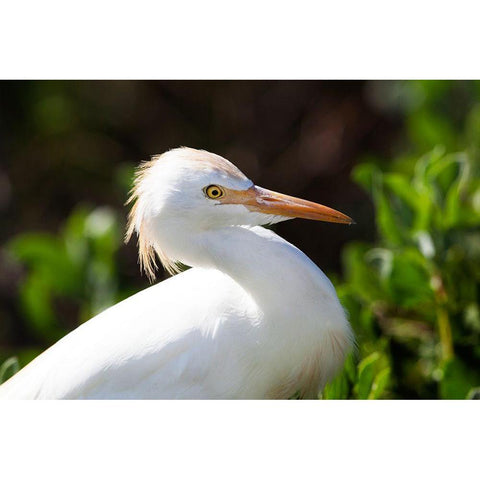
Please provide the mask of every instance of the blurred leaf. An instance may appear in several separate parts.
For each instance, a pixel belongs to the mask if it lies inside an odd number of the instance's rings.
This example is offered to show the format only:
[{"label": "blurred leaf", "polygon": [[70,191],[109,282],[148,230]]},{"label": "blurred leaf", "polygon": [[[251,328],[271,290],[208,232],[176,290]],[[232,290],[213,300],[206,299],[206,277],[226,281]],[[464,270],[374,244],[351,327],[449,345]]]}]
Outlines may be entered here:
[{"label": "blurred leaf", "polygon": [[75,270],[66,252],[62,242],[57,238],[50,235],[32,233],[30,234],[23,234],[16,237],[8,244],[7,248],[21,261],[25,263],[35,270],[41,273],[43,283],[55,285],[58,290],[65,293],[76,289],[76,277],[74,274]]},{"label": "blurred leaf", "polygon": [[65,246],[68,256],[74,264],[80,267],[84,265],[88,260],[88,242],[85,236],[85,223],[89,213],[89,210],[84,207],[79,207],[69,216],[63,229],[63,235]]},{"label": "blurred leaf", "polygon": [[384,182],[387,187],[397,196],[414,210],[418,209],[420,200],[418,193],[413,186],[410,180],[404,175],[396,173],[389,173],[384,175]]},{"label": "blurred leaf", "polygon": [[467,143],[473,147],[474,151],[480,150],[480,103],[476,103],[468,114],[466,120],[466,125],[465,130]]},{"label": "blurred leaf", "polygon": [[370,399],[380,399],[385,390],[388,384],[390,376],[390,368],[385,368],[378,373],[375,377],[372,385],[370,393],[368,397]]},{"label": "blurred leaf", "polygon": [[425,265],[425,259],[419,252],[413,249],[406,249],[393,256],[393,264],[390,276],[389,281],[393,302],[406,308],[411,308],[424,303],[433,302],[433,293],[430,284],[430,276]]},{"label": "blurred leaf", "polygon": [[375,363],[379,360],[380,356],[378,352],[374,352],[366,358],[361,361],[358,366],[358,382],[356,386],[358,398],[361,399],[368,399],[371,391],[375,373]]},{"label": "blurred leaf", "polygon": [[348,399],[349,389],[348,380],[345,372],[340,373],[342,374],[337,375],[335,379],[325,386],[322,396],[323,399]]},{"label": "blurred leaf", "polygon": [[52,342],[59,338],[67,332],[59,328],[55,318],[55,313],[53,308],[51,290],[47,279],[43,276],[42,272],[34,272],[27,278],[22,286],[20,293],[20,297],[22,304],[22,309],[29,325],[32,331],[40,338],[49,342]]},{"label": "blurred leaf", "polygon": [[366,259],[368,251],[365,245],[356,243],[352,243],[343,251],[343,259],[345,267],[345,273],[349,283],[350,288],[367,300],[370,301],[384,297],[384,293],[376,278],[372,273],[372,271]]},{"label": "blurred leaf", "polygon": [[473,388],[468,392],[466,399],[476,400],[480,400],[480,386]]},{"label": "blurred leaf", "polygon": [[9,244],[8,247],[20,260],[33,263],[46,262],[55,262],[58,256],[58,252],[61,248],[61,245],[58,239],[52,235],[43,233],[27,233],[16,236]]},{"label": "blurred leaf", "polygon": [[20,369],[19,363],[17,357],[11,357],[6,360],[0,365],[0,384],[4,382],[17,373]]},{"label": "blurred leaf", "polygon": [[411,115],[407,121],[407,126],[410,138],[412,139],[420,150],[426,150],[430,149],[436,145],[444,145],[449,149],[454,149],[457,147],[456,140],[456,133],[447,119],[433,112],[426,110],[420,110]]},{"label": "blurred leaf", "polygon": [[464,311],[464,322],[466,326],[470,329],[475,332],[480,333],[480,310],[478,304],[474,303],[469,303],[466,307]]},{"label": "blurred leaf", "polygon": [[352,172],[352,177],[355,182],[363,187],[368,193],[372,194],[375,187],[374,186],[377,181],[377,178],[380,174],[380,170],[374,165],[370,163],[363,163],[355,167]]},{"label": "blurred leaf", "polygon": [[458,359],[454,359],[445,363],[443,370],[443,376],[440,383],[440,391],[442,399],[465,399],[470,390],[477,384],[478,375],[471,371]]},{"label": "blurred leaf", "polygon": [[[122,237],[117,216],[111,208],[103,207],[92,210],[86,207],[81,206],[70,215],[59,235],[55,236],[41,233],[31,233],[19,235],[9,243],[8,249],[18,260],[26,264],[28,270],[20,288],[20,297],[21,307],[30,331],[43,341],[51,343],[67,333],[66,325],[76,324],[89,318],[115,303],[118,299],[117,270],[115,256],[122,242]],[[79,308],[80,314],[76,320],[68,317]],[[67,308],[67,318],[59,309],[59,304]]]},{"label": "blurred leaf", "polygon": [[379,188],[374,196],[374,200],[376,205],[377,211],[376,220],[377,218],[377,226],[380,234],[386,242],[392,245],[400,245],[404,239],[404,236],[402,228],[402,223],[398,215],[396,215],[394,208],[394,203],[391,198],[388,198],[383,189]]}]

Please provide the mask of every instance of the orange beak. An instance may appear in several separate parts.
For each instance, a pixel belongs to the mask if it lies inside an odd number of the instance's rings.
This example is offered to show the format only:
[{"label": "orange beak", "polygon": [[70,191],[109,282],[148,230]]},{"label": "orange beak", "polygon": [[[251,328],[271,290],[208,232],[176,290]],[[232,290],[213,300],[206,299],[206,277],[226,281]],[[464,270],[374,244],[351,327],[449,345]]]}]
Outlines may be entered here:
[{"label": "orange beak", "polygon": [[355,223],[352,219],[344,214],[326,206],[305,200],[264,189],[256,186],[253,186],[247,190],[242,191],[234,190],[226,190],[225,195],[219,201],[225,204],[244,204],[249,210],[260,212],[266,214],[295,218],[301,218],[313,220],[347,224],[351,224]]}]

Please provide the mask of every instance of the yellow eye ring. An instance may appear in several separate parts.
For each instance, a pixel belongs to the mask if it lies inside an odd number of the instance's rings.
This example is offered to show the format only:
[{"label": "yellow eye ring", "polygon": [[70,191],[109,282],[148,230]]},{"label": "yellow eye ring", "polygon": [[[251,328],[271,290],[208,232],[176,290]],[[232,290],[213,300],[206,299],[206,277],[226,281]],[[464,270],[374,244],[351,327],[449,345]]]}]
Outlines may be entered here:
[{"label": "yellow eye ring", "polygon": [[216,185],[211,185],[207,187],[206,187],[204,191],[208,198],[212,199],[216,199],[220,198],[224,196],[224,190],[220,187]]}]

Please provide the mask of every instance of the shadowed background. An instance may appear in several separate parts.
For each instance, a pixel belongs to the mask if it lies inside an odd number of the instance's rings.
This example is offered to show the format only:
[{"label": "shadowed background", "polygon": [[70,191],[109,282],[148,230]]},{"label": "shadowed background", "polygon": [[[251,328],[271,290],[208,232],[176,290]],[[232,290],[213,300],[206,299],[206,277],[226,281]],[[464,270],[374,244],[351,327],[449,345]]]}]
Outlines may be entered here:
[{"label": "shadowed background", "polygon": [[[297,220],[277,225],[274,230],[301,249],[338,283],[344,276],[341,260],[343,247],[351,242],[373,242],[377,239],[373,198],[350,177],[354,166],[369,161],[386,170],[393,159],[411,166],[408,155],[423,154],[440,144],[452,152],[465,146],[463,132],[467,115],[478,103],[480,92],[475,82],[255,81],[16,81],[0,82],[0,246],[0,361],[16,354],[22,366],[63,335],[99,311],[149,285],[139,271],[135,242],[121,244],[128,208],[124,206],[135,166],[150,156],[181,145],[205,149],[228,158],[259,186],[326,204],[355,218],[357,225],[350,227]],[[436,397],[435,376],[426,387],[389,380],[391,397]],[[392,333],[381,326],[382,314],[376,315],[376,339],[388,342]],[[407,353],[390,345],[389,355],[396,354],[401,360]],[[474,364],[478,357],[468,357]]]}]

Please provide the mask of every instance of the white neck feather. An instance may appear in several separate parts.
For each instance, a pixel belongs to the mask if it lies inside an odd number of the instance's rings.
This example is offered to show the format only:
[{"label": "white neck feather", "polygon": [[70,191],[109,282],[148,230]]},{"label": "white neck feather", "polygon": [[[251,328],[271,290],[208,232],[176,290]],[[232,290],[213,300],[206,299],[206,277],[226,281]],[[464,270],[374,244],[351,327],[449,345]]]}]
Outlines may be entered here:
[{"label": "white neck feather", "polygon": [[[286,309],[285,304],[294,311],[299,302],[306,302],[314,307],[319,307],[325,296],[336,298],[336,293],[331,283],[321,270],[300,250],[270,230],[260,227],[244,227],[232,226],[221,229],[209,230],[189,236],[180,236],[162,240],[160,246],[166,254],[183,263],[193,267],[214,268],[230,276],[246,290],[260,304]],[[290,302],[284,301],[290,297]]]}]

